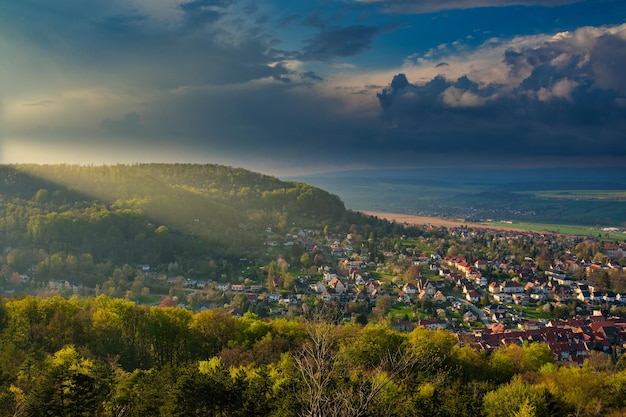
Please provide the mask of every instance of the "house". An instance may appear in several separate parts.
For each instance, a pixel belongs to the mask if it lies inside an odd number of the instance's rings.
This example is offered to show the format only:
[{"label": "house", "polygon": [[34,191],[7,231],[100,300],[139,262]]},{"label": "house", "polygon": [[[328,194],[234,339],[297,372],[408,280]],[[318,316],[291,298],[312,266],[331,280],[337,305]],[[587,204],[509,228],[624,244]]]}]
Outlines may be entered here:
[{"label": "house", "polygon": [[48,282],[48,287],[51,289],[58,290],[60,290],[58,291],[71,289],[71,290],[73,294],[77,294],[79,292],[79,288],[78,285],[68,282],[70,281],[64,280],[59,281],[55,280],[52,280]]},{"label": "house", "polygon": [[326,283],[329,283],[332,279],[337,278],[337,274],[326,272],[324,274],[324,279]]},{"label": "house", "polygon": [[374,289],[369,295],[369,299],[371,304],[375,304],[377,300],[378,295],[380,294],[380,290],[378,289]]},{"label": "house", "polygon": [[426,291],[426,293],[430,296],[434,295],[436,291],[436,287],[435,286],[429,279],[422,277],[416,279],[416,292]]},{"label": "house", "polygon": [[380,288],[380,284],[374,281],[369,281],[364,284],[364,288],[367,293],[371,293],[375,290],[376,290]]},{"label": "house", "polygon": [[489,293],[496,294],[501,292],[501,289],[499,284],[495,282],[491,282],[488,287],[488,289]]},{"label": "house", "polygon": [[463,321],[470,323],[475,322],[478,318],[473,312],[469,311],[467,311],[463,316]]},{"label": "house", "polygon": [[300,295],[293,295],[288,298],[281,298],[279,301],[279,305],[285,306],[294,305],[298,305],[299,301],[298,296]]},{"label": "house", "polygon": [[589,292],[587,291],[581,291],[578,295],[577,297],[579,300],[587,303],[591,301],[591,296]]},{"label": "house", "polygon": [[429,300],[431,298],[426,291],[422,291],[418,294],[417,299],[421,301],[422,300]]},{"label": "house", "polygon": [[596,322],[590,323],[590,326],[596,339],[600,339],[608,341],[610,344],[614,345],[621,342],[620,332],[613,321],[602,321],[600,322]]},{"label": "house", "polygon": [[422,326],[427,328],[431,330],[443,329],[447,328],[447,322],[438,318],[431,318],[427,319],[423,319],[419,320],[418,319],[417,326]]},{"label": "house", "polygon": [[614,292],[608,291],[603,296],[603,301],[610,303],[614,303],[616,300],[616,295]]},{"label": "house", "polygon": [[467,276],[470,273],[471,267],[466,261],[461,261],[463,262],[458,262],[456,265],[457,269]]},{"label": "house", "polygon": [[447,299],[445,295],[440,291],[438,291],[433,295],[432,300],[437,303],[443,303],[447,301]]},{"label": "house", "polygon": [[230,287],[232,291],[243,292],[245,289],[245,285],[243,284],[232,284]]},{"label": "house", "polygon": [[333,277],[330,282],[329,286],[334,289],[336,294],[341,294],[347,291],[348,287],[345,283],[338,278],[337,277]]},{"label": "house", "polygon": [[271,294],[266,294],[265,299],[266,301],[271,302],[277,302],[281,299],[281,295],[279,294],[273,293]]},{"label": "house", "polygon": [[409,304],[411,303],[411,299],[409,295],[404,291],[400,291],[398,294],[397,301],[402,303]]},{"label": "house", "polygon": [[517,293],[512,295],[513,302],[518,305],[528,305],[529,303],[526,294],[521,293]]},{"label": "house", "polygon": [[368,293],[364,290],[360,290],[355,294],[354,301],[357,302],[362,302],[367,301],[369,296]]},{"label": "house", "polygon": [[521,283],[514,281],[509,281],[511,280],[507,281],[506,281],[500,285],[500,288],[501,292],[510,294],[517,293],[523,293],[524,291],[524,287]]},{"label": "house", "polygon": [[565,292],[558,292],[551,295],[552,299],[557,302],[568,302],[571,298],[571,293],[567,292],[563,291]]},{"label": "house", "polygon": [[478,302],[480,297],[476,291],[470,291],[466,294],[466,298],[469,302],[474,303]]},{"label": "house", "polygon": [[486,286],[488,284],[488,280],[486,277],[479,273],[475,274],[472,274],[473,277],[476,284],[482,287]]},{"label": "house", "polygon": [[501,323],[505,321],[506,319],[506,314],[501,312],[493,312],[491,316],[491,321],[497,323]]},{"label": "house", "polygon": [[417,288],[414,284],[410,283],[406,283],[402,288],[402,290],[406,293],[410,295],[413,295],[417,293]]},{"label": "house", "polygon": [[505,293],[499,293],[493,295],[493,299],[498,302],[507,304],[512,303],[513,300],[511,294]]},{"label": "house", "polygon": [[463,293],[466,294],[468,293],[476,290],[474,285],[472,283],[466,282],[463,286]]},{"label": "house", "polygon": [[365,280],[363,278],[360,274],[356,274],[354,278],[355,285],[360,286],[365,284]]},{"label": "house", "polygon": [[611,244],[605,244],[605,245],[604,249],[607,256],[611,258],[617,259],[626,257],[626,248],[624,247],[619,246]]},{"label": "house", "polygon": [[544,293],[538,292],[534,292],[530,294],[530,298],[535,301],[545,301],[547,297],[546,296]]},{"label": "house", "polygon": [[318,282],[313,284],[312,285],[311,283],[310,288],[317,293],[323,293],[326,291],[326,287],[324,283],[322,282]]},{"label": "house", "polygon": [[603,297],[601,293],[597,292],[591,292],[590,295],[590,301],[596,303],[600,303],[603,301]]},{"label": "house", "polygon": [[483,309],[486,313],[491,315],[494,312],[502,312],[502,313],[506,312],[506,308],[504,305],[500,304],[495,304],[495,303],[488,306]]}]

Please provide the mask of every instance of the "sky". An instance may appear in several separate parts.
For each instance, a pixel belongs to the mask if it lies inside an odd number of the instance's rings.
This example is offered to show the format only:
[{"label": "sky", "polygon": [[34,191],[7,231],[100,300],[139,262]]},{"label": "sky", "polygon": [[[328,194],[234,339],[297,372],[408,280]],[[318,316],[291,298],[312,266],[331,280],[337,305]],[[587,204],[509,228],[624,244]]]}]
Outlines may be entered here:
[{"label": "sky", "polygon": [[453,168],[488,167],[609,166],[626,167],[626,3],[622,0],[209,0],[0,0],[0,163],[60,163],[105,164],[144,162],[219,163],[279,176],[365,168],[449,166]]}]

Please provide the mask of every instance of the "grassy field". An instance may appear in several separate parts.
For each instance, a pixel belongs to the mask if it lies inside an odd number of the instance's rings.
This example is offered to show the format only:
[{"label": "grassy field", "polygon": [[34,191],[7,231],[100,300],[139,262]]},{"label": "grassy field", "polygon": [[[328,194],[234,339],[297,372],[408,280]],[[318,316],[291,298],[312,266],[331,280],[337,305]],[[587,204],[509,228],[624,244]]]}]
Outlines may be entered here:
[{"label": "grassy field", "polygon": [[561,234],[576,236],[585,236],[603,239],[605,240],[626,241],[626,233],[608,233],[603,231],[601,227],[591,226],[585,226],[554,224],[533,223],[515,222],[488,222],[490,223],[485,223],[491,227],[500,227],[539,232],[551,232]]},{"label": "grassy field", "polygon": [[548,312],[544,312],[542,309],[532,305],[528,306],[523,306],[512,304],[508,304],[507,307],[517,312],[517,314],[525,318],[533,320],[548,320],[553,318],[552,314]]},{"label": "grassy field", "polygon": [[565,191],[561,190],[546,190],[544,191],[520,192],[520,194],[525,194],[534,195],[535,197],[542,198],[566,199],[579,200],[583,199],[586,200],[626,200],[626,191],[622,190],[569,190]]},{"label": "grassy field", "polygon": [[402,246],[410,247],[412,248],[416,248],[422,251],[427,255],[429,255],[435,252],[434,247],[425,240],[421,239],[407,238],[409,239],[404,239],[400,242]]}]

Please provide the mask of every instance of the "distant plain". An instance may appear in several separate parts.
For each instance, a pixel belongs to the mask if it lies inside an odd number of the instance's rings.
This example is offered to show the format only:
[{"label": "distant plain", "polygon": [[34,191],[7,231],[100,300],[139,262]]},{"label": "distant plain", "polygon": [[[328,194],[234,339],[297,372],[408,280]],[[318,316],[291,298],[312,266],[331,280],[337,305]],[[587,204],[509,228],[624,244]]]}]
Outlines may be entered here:
[{"label": "distant plain", "polygon": [[396,219],[408,220],[400,215],[419,216],[408,222],[436,223],[426,218],[437,218],[458,224],[479,224],[491,227],[549,231],[568,234],[597,236],[601,233],[603,238],[623,240],[626,236],[622,233],[608,233],[601,230],[607,227],[626,228],[626,168],[608,168],[581,169],[561,168],[539,169],[480,169],[470,170],[445,168],[429,169],[401,169],[348,171],[287,178],[312,184],[339,196],[349,209],[367,212],[376,212],[381,218],[383,213],[396,213]]}]

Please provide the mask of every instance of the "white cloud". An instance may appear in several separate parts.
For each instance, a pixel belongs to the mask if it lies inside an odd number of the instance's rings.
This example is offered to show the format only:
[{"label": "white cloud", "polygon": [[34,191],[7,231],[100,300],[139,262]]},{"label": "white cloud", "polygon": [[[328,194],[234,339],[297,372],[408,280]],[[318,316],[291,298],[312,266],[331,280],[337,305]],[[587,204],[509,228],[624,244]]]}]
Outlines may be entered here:
[{"label": "white cloud", "polygon": [[[557,69],[565,79],[556,79],[549,83],[551,87],[543,86],[542,98],[555,97],[568,99],[573,91],[580,83],[568,78],[568,74],[576,72],[578,77],[586,77],[600,88],[611,88],[626,94],[626,78],[620,75],[624,72],[616,63],[626,59],[617,48],[612,56],[606,45],[612,38],[616,43],[620,39],[624,40],[622,46],[626,48],[626,24],[604,27],[585,27],[566,34],[562,33],[557,35],[545,34],[515,37],[511,39],[491,39],[474,48],[461,44],[454,47],[448,46],[432,50],[421,56],[414,55],[407,58],[403,64],[390,69],[371,71],[354,71],[332,74],[325,77],[331,90],[338,86],[349,87],[355,90],[368,90],[373,94],[381,89],[371,86],[385,86],[397,73],[404,73],[411,82],[418,85],[426,83],[438,76],[443,76],[452,81],[464,76],[482,86],[497,85],[501,92],[507,92],[519,87],[521,83],[529,78],[536,69],[536,59],[531,55],[543,55],[551,57],[544,63]],[[511,52],[521,54],[513,66],[505,61],[505,55]],[[368,102],[361,97],[361,101]]]},{"label": "white cloud", "polygon": [[579,83],[569,80],[565,78],[558,81],[548,88],[544,87],[540,88],[537,94],[540,101],[547,101],[551,100],[555,98],[560,98],[572,102],[572,93],[575,88],[579,86]]},{"label": "white cloud", "polygon": [[488,98],[481,97],[475,94],[470,91],[464,91],[453,86],[451,86],[445,90],[442,94],[442,99],[443,103],[451,107],[475,107],[484,105]]}]

